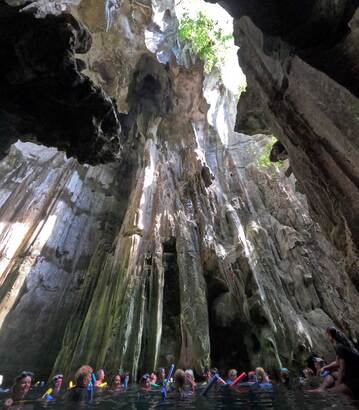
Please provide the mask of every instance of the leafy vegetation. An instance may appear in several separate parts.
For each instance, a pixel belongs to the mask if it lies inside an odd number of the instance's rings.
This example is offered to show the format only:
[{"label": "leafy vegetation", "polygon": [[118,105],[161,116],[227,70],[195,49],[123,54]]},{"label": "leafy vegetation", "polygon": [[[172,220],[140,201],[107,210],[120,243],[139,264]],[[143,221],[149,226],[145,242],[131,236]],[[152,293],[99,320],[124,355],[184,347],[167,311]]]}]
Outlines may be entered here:
[{"label": "leafy vegetation", "polygon": [[277,141],[276,137],[272,136],[271,141],[265,146],[262,154],[257,160],[257,167],[263,170],[271,168],[276,168],[274,169],[279,170],[279,168],[283,167],[284,163],[283,161],[279,161],[274,163],[270,161],[269,156],[270,158],[270,153],[273,146]]},{"label": "leafy vegetation", "polygon": [[206,73],[210,73],[215,66],[219,66],[223,59],[223,53],[228,47],[229,42],[234,40],[232,34],[224,35],[223,30],[219,27],[219,23],[210,18],[202,12],[199,12],[195,18],[191,18],[187,12],[180,21],[179,30],[179,37],[181,41],[189,43],[193,53],[197,55],[204,62],[204,66]]}]

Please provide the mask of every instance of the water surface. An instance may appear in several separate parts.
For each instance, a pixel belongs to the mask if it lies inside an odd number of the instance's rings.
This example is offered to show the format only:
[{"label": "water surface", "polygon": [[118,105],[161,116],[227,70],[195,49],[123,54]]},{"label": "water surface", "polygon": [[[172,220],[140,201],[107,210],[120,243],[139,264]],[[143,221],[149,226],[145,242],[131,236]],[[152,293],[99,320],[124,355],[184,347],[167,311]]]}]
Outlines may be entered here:
[{"label": "water surface", "polygon": [[202,410],[223,409],[255,409],[290,410],[288,409],[317,410],[329,409],[348,410],[359,409],[359,403],[345,396],[339,395],[314,393],[298,390],[289,390],[282,386],[276,386],[270,390],[245,389],[233,390],[226,388],[211,391],[205,398],[199,393],[181,398],[169,397],[163,402],[159,392],[143,393],[134,388],[125,393],[110,394],[106,393],[97,396],[92,403],[80,405],[63,402],[28,402],[22,409],[27,410],[41,410],[45,409],[52,410],[69,410],[81,408],[87,408],[91,410],[105,410],[126,409],[130,410],[159,409],[198,409]]}]

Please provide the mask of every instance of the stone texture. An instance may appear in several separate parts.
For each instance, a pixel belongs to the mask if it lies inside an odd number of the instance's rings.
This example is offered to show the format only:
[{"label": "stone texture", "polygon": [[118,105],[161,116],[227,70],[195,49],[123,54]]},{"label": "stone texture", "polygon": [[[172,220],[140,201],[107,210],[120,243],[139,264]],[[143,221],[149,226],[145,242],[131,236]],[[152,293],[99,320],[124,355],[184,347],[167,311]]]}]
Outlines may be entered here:
[{"label": "stone texture", "polygon": [[76,156],[80,161],[94,164],[113,160],[118,156],[120,148],[119,138],[121,129],[118,121],[116,105],[104,92],[81,73],[85,66],[84,61],[76,58],[75,54],[83,54],[89,50],[92,42],[90,34],[83,25],[70,14],[65,13],[58,16],[51,15],[38,19],[31,13],[22,12],[21,8],[11,7],[0,1],[0,57],[2,62],[0,70],[1,83],[0,104],[0,116],[2,128],[0,155],[8,153],[9,146],[19,138],[37,141],[49,146],[55,146],[66,151],[69,156]]},{"label": "stone texture", "polygon": [[[272,138],[261,134],[252,137],[234,132],[235,97],[225,88],[216,74],[204,79],[202,65],[179,66],[174,58],[166,65],[159,64],[158,55],[146,51],[144,25],[156,22],[158,32],[163,34],[160,23],[174,3],[157,1],[151,5],[126,2],[115,11],[109,26],[97,2],[84,0],[71,12],[89,28],[93,41],[92,49],[84,56],[92,82],[126,105],[120,117],[123,131],[122,155],[117,165],[83,166],[53,149],[18,143],[0,164],[1,180],[0,203],[2,283],[0,290],[0,360],[9,373],[15,373],[25,365],[40,372],[61,371],[68,375],[80,364],[88,361],[95,367],[105,367],[109,373],[125,367],[134,376],[141,371],[172,363],[201,372],[206,364],[247,369],[261,365],[272,371],[282,365],[295,369],[300,368],[311,349],[329,358],[331,350],[323,330],[334,321],[356,340],[359,333],[357,310],[359,295],[348,274],[343,256],[325,238],[318,224],[311,219],[312,201],[296,191],[294,176],[285,177],[285,169],[275,167],[261,168],[257,161]],[[281,138],[294,170],[293,149]],[[261,34],[247,18],[240,21],[261,38]],[[270,59],[270,72],[280,71],[280,64]],[[272,102],[264,92],[259,95],[268,105]],[[298,58],[298,64],[312,72],[309,65]],[[268,124],[268,111],[264,106],[264,118]],[[299,105],[299,89],[293,88]],[[21,349],[24,339],[33,341]]]},{"label": "stone texture", "polygon": [[98,267],[109,249],[121,217],[118,211],[120,200],[115,166],[99,167],[80,166],[74,159],[66,159],[64,154],[56,150],[28,143],[17,142],[11,149],[9,154],[0,164],[1,183],[0,188],[1,207],[0,240],[0,276],[1,280],[0,297],[0,353],[3,372],[7,374],[25,368],[31,368],[45,376],[50,371],[61,344],[64,331],[83,283],[92,270],[95,281]]},{"label": "stone texture", "polygon": [[254,133],[268,129],[278,137],[288,153],[291,167],[298,181],[298,187],[307,196],[312,217],[321,224],[327,236],[346,257],[346,267],[357,287],[359,286],[358,271],[358,248],[359,244],[358,221],[359,216],[358,165],[358,143],[356,137],[359,125],[357,112],[358,102],[358,17],[357,2],[349,0],[340,0],[330,3],[318,0],[313,2],[294,1],[283,4],[277,0],[259,1],[237,1],[219,1],[236,17],[235,38],[240,47],[239,56],[240,63],[247,76],[248,87],[239,104],[236,130],[248,133]]}]

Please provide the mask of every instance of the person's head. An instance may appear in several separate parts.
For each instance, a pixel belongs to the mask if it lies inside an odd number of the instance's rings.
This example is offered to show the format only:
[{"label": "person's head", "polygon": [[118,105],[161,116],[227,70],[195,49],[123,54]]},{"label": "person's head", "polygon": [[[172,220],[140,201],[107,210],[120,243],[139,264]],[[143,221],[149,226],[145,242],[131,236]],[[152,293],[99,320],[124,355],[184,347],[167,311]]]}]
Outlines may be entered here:
[{"label": "person's head", "polygon": [[186,369],[185,371],[185,375],[187,380],[191,380],[194,381],[194,373],[192,369]]},{"label": "person's head", "polygon": [[210,372],[212,377],[219,372],[217,368],[213,367],[215,368],[211,368]]},{"label": "person's head", "polygon": [[255,382],[256,380],[256,372],[254,371],[249,371],[248,374],[248,381],[251,382]]},{"label": "person's head", "polygon": [[165,369],[162,367],[161,367],[157,369],[156,374],[157,378],[159,381],[163,381],[165,379],[166,375]]},{"label": "person's head", "polygon": [[26,371],[24,371],[21,373],[15,378],[13,388],[12,387],[13,394],[15,399],[20,399],[26,396],[26,395],[29,391],[34,379],[34,373]]},{"label": "person's head", "polygon": [[314,373],[312,369],[308,367],[304,369],[302,373],[303,373],[303,377],[307,379],[308,379],[314,376]]},{"label": "person's head", "polygon": [[52,379],[52,383],[55,389],[59,390],[61,387],[63,380],[63,376],[62,374],[59,374],[55,375]]},{"label": "person's head", "polygon": [[83,365],[76,371],[75,376],[75,380],[76,386],[86,388],[89,384],[91,380],[91,374],[93,373],[93,369],[91,366],[87,365]]},{"label": "person's head", "polygon": [[237,378],[237,374],[238,374],[236,369],[230,369],[228,372],[228,378],[232,381],[233,381]]},{"label": "person's head", "polygon": [[103,369],[99,369],[96,373],[96,379],[99,381],[103,381],[105,378],[105,373]]},{"label": "person's head", "polygon": [[256,375],[256,378],[259,383],[261,383],[265,382],[266,376],[265,370],[263,368],[259,367],[257,367],[255,371]]},{"label": "person's head", "polygon": [[286,368],[281,368],[280,371],[280,376],[283,383],[285,383],[289,381],[289,370]]},{"label": "person's head", "polygon": [[344,334],[343,332],[333,326],[326,329],[326,333],[328,337],[332,344],[336,345],[337,344],[341,344],[346,347],[350,349],[354,349],[352,344],[349,340]]},{"label": "person's head", "polygon": [[121,378],[120,374],[117,374],[112,377],[111,386],[111,388],[119,388],[121,385]]},{"label": "person's head", "polygon": [[156,384],[157,380],[157,377],[155,373],[151,373],[150,378],[151,385],[152,384]]},{"label": "person's head", "polygon": [[211,374],[210,369],[206,366],[205,365],[202,377],[207,381],[211,378]]},{"label": "person's head", "polygon": [[323,359],[321,358],[315,357],[313,360],[315,369],[318,371],[319,370],[326,365],[325,364],[325,363]]},{"label": "person's head", "polygon": [[185,372],[181,369],[177,369],[174,374],[174,379],[177,391],[178,390],[183,390],[185,383],[186,379]]},{"label": "person's head", "polygon": [[140,384],[139,382],[141,388],[151,388],[151,384],[150,375],[147,373],[143,375],[140,380]]}]

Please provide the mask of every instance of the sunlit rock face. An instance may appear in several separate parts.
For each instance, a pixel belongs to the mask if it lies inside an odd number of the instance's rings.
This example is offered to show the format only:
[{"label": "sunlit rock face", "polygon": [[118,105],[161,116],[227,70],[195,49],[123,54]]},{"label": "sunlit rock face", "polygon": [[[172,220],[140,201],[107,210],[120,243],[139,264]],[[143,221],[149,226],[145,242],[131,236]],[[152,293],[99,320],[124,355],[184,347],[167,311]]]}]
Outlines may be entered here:
[{"label": "sunlit rock face", "polygon": [[139,372],[175,362],[177,366],[190,367],[199,372],[210,363],[222,368],[235,366],[246,369],[262,364],[272,371],[282,365],[299,369],[311,349],[321,356],[331,352],[323,330],[334,321],[355,339],[359,333],[356,311],[359,296],[348,275],[341,254],[330,245],[309,215],[305,197],[295,191],[295,177],[287,178],[274,167],[260,169],[256,160],[271,139],[263,134],[252,137],[234,132],[235,97],[225,88],[216,74],[204,79],[202,65],[179,66],[173,56],[166,65],[160,64],[164,42],[152,43],[154,54],[146,50],[146,28],[161,35],[175,25],[172,2],[122,2],[122,6],[111,10],[111,19],[106,21],[104,4],[96,0],[84,0],[70,12],[91,32],[93,46],[83,57],[92,83],[117,100],[122,128],[122,154],[116,164],[88,166],[66,158],[63,153],[38,145],[17,143],[0,164],[0,240],[2,285],[0,289],[0,360],[7,372],[14,373],[26,366],[39,372],[60,371],[68,375],[85,362],[112,372],[125,367],[134,377]]},{"label": "sunlit rock face", "polygon": [[227,1],[218,2],[230,11],[235,18],[235,38],[240,47],[239,59],[247,77],[248,88],[238,107],[237,130],[252,134],[264,129],[270,129],[281,141],[289,155],[291,166],[300,186],[300,190],[307,195],[311,214],[321,225],[327,236],[346,256],[346,266],[355,284],[359,288],[358,269],[359,224],[358,153],[358,102],[358,3],[350,0],[341,0],[333,2],[317,1],[301,1],[281,2],[276,0],[260,1]]},{"label": "sunlit rock face", "polygon": [[59,351],[67,323],[72,314],[82,288],[89,280],[96,282],[104,255],[108,252],[121,219],[120,204],[122,200],[118,188],[120,182],[116,177],[116,166],[99,166],[95,168],[81,165],[56,150],[32,144],[19,142],[12,146],[9,154],[0,164],[1,183],[0,188],[0,253],[1,257],[0,268],[1,285],[0,292],[0,356],[5,374],[25,368],[49,373]]}]

